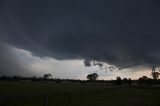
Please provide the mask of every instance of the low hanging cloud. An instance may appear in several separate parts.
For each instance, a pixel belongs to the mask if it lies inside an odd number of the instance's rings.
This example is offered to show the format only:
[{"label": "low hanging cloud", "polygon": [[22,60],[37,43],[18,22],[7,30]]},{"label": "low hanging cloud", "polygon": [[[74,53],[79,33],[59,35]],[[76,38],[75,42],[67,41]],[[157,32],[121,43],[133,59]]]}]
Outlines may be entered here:
[{"label": "low hanging cloud", "polygon": [[34,75],[31,69],[30,70],[30,65],[24,62],[17,57],[16,58],[16,54],[14,48],[10,46],[3,43],[0,43],[0,51],[1,49],[0,56],[0,76],[6,75],[11,76],[15,75],[16,77],[17,75],[24,76],[29,76]]},{"label": "low hanging cloud", "polygon": [[[98,62],[105,62],[122,68],[127,67],[133,67],[139,65],[145,65],[160,64],[160,46],[159,48],[160,42],[159,43],[160,35],[160,4],[158,0],[91,0],[75,0],[77,1],[69,0],[61,0],[63,1],[55,0],[54,1],[48,0],[13,0],[1,0],[0,5],[0,41],[19,48],[32,52],[34,55],[42,57],[49,56],[61,60],[80,59],[84,59],[88,58]],[[85,64],[89,66],[91,64],[84,61],[88,64]],[[102,66],[98,63],[97,65]]]}]

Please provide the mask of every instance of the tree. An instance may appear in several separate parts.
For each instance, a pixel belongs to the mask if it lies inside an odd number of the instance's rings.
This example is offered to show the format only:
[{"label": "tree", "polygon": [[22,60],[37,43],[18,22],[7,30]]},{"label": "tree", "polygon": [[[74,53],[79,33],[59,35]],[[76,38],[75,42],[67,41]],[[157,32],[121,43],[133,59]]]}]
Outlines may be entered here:
[{"label": "tree", "polygon": [[152,72],[153,73],[151,73],[154,80],[157,80],[160,74],[160,73],[156,71],[156,66],[153,65]]},{"label": "tree", "polygon": [[150,81],[148,77],[147,76],[143,76],[139,78],[138,81],[139,85],[151,83],[148,81]]},{"label": "tree", "polygon": [[142,76],[142,77],[144,80],[148,80],[149,78],[146,76]]},{"label": "tree", "polygon": [[116,80],[116,84],[119,85],[123,84],[122,83],[121,77],[117,76]]},{"label": "tree", "polygon": [[160,74],[159,72],[152,72],[152,76],[154,80],[157,80]]},{"label": "tree", "polygon": [[52,75],[48,73],[49,74],[44,74],[43,77],[43,79],[47,80],[48,79],[51,77],[52,77]]},{"label": "tree", "polygon": [[92,73],[94,74],[88,74],[87,77],[88,80],[93,81],[97,80],[98,76],[98,74],[96,73]]}]

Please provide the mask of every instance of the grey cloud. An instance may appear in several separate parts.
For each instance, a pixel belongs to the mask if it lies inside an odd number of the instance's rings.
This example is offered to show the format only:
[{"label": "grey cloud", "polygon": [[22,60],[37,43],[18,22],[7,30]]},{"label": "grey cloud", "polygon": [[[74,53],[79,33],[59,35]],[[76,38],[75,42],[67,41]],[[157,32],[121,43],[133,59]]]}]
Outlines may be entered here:
[{"label": "grey cloud", "polygon": [[63,1],[55,0],[14,0],[1,0],[2,4],[0,10],[1,15],[0,20],[1,23],[0,28],[0,37],[1,41],[5,42],[11,45],[28,50],[39,56],[49,56],[53,57],[57,59],[83,59],[90,58],[94,60],[99,61],[105,62],[121,67],[130,67],[140,65],[145,65],[158,64],[160,61],[159,55],[160,47],[159,48],[160,42],[159,43],[160,35],[160,19],[160,4],[158,0],[97,0],[61,0]]},{"label": "grey cloud", "polygon": [[30,76],[34,74],[29,69],[27,66],[29,66],[25,64],[18,58],[17,58],[13,48],[3,43],[0,43],[0,51],[1,49],[0,56],[0,76],[7,75],[11,76],[16,75],[26,76]]}]

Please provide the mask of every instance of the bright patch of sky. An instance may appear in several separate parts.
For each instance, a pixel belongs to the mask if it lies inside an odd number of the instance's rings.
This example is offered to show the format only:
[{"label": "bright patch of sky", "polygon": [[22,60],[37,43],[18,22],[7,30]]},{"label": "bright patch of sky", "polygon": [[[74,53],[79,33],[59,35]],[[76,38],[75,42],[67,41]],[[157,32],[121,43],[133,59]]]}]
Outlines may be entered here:
[{"label": "bright patch of sky", "polygon": [[[16,48],[14,48],[14,52],[16,56],[23,64],[27,65],[28,69],[29,69],[34,73],[33,76],[41,76],[46,73],[48,73],[52,74],[53,78],[57,78],[72,79],[83,79],[85,80],[87,75],[95,72],[99,75],[99,79],[106,79],[104,80],[116,79],[116,76],[120,76],[122,78],[129,78],[136,79],[142,76],[146,76],[151,77],[151,69],[150,69],[146,67],[140,67],[142,66],[132,68],[128,68],[120,70],[108,71],[106,72],[105,70],[101,69],[97,66],[87,67],[85,67],[83,61],[85,60],[57,60],[53,58],[49,57],[40,57],[32,55],[32,53],[28,51]],[[107,63],[106,65],[108,65]]]}]

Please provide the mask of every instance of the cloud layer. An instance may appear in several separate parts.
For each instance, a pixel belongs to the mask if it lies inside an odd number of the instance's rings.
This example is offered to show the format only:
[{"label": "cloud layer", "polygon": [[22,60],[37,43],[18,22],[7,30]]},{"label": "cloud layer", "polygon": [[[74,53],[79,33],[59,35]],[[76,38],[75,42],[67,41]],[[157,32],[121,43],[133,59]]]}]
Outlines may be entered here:
[{"label": "cloud layer", "polygon": [[50,56],[57,59],[85,59],[87,58],[99,61],[105,62],[121,67],[131,67],[139,65],[145,65],[158,64],[160,61],[159,54],[160,56],[160,41],[159,43],[160,35],[160,2],[157,0],[100,0],[61,0],[63,1],[55,0],[13,0],[1,0],[0,3],[0,40],[10,45],[30,51],[35,55],[40,56]]},{"label": "cloud layer", "polygon": [[5,75],[12,76],[16,75],[15,76],[19,75],[22,76],[29,76],[34,75],[31,69],[30,64],[25,62],[27,60],[23,61],[15,55],[17,55],[15,48],[14,48],[3,43],[0,43],[0,50],[1,48],[0,57],[0,76]]}]

